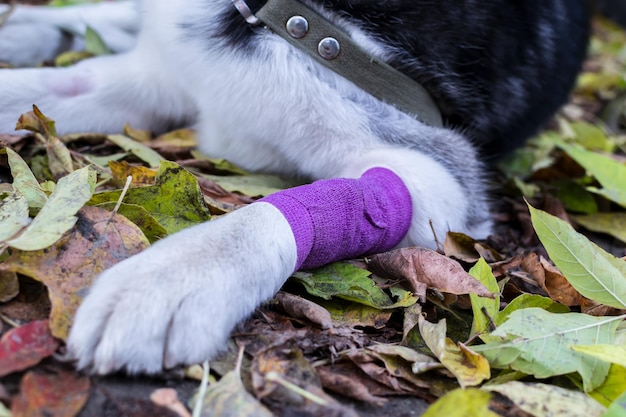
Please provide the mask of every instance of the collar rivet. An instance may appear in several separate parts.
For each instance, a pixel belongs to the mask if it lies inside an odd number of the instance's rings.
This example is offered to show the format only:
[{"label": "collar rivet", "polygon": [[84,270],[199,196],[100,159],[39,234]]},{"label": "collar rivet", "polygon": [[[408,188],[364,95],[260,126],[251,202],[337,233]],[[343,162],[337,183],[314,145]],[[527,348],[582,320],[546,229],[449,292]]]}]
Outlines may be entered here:
[{"label": "collar rivet", "polygon": [[289,34],[294,38],[299,39],[303,37],[307,34],[309,27],[308,21],[302,16],[296,15],[289,18],[286,24],[286,29]]},{"label": "collar rivet", "polygon": [[338,57],[341,49],[340,44],[338,40],[332,37],[326,37],[319,42],[318,47],[318,52],[320,56],[326,60],[332,60]]}]

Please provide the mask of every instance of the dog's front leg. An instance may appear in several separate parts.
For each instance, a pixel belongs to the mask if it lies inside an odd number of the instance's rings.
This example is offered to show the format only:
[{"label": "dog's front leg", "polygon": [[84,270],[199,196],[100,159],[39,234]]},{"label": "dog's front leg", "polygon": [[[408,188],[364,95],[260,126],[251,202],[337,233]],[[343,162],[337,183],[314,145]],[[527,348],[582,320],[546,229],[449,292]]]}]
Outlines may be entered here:
[{"label": "dog's front leg", "polygon": [[453,175],[432,159],[417,152],[391,147],[366,153],[345,168],[345,174],[359,179],[340,178],[321,181],[277,193],[217,220],[208,222],[171,236],[142,253],[115,266],[100,276],[78,312],[69,339],[70,354],[77,358],[79,367],[105,373],[124,368],[130,372],[155,372],[175,364],[199,362],[212,356],[221,349],[234,326],[249,315],[262,302],[272,296],[295,269],[316,267],[333,261],[389,250],[401,242],[434,246],[434,240],[430,222],[437,233],[445,234],[448,229],[485,234],[488,230],[488,222],[469,222],[470,205],[482,211],[481,220],[488,217],[482,196],[474,198],[455,181]]}]

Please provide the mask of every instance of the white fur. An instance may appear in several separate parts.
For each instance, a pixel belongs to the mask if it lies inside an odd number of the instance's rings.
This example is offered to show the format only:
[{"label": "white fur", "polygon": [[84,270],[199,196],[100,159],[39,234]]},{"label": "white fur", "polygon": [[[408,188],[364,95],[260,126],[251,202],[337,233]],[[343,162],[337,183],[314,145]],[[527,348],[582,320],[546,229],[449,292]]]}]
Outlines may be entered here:
[{"label": "white fur", "polygon": [[[6,61],[18,66],[34,66],[45,60],[51,60],[63,49],[81,50],[83,46],[82,37],[70,37],[69,34],[84,34],[88,25],[100,34],[108,47],[115,52],[130,50],[135,44],[139,21],[133,1],[119,2],[77,6],[73,7],[32,7],[24,6],[16,7],[10,16],[9,23],[0,29],[0,61]],[[0,4],[0,13],[8,12],[9,7]]]},{"label": "white fur", "polygon": [[[428,142],[433,135],[445,143],[458,144],[461,153],[467,151],[469,166],[475,158],[465,139],[450,130],[430,128],[387,105],[377,101],[266,30],[257,55],[247,56],[208,40],[209,32],[218,30],[220,13],[233,6],[229,0],[215,0],[211,6],[201,0],[151,0],[144,11],[140,5],[141,29],[135,46],[123,54],[89,60],[67,69],[0,70],[0,133],[11,131],[17,117],[35,103],[65,131],[119,131],[126,122],[135,127],[161,130],[177,124],[196,124],[202,152],[229,159],[248,169],[304,176],[313,179],[342,176],[357,177],[370,167],[383,166],[394,170],[410,189],[414,206],[413,224],[402,245],[435,246],[429,220],[441,240],[449,229],[483,237],[490,231],[488,222],[467,226],[471,210],[487,211],[481,186],[469,190],[458,182],[460,178],[426,152],[382,140],[371,126],[371,118],[379,118],[389,130]],[[296,261],[295,239],[284,217],[270,204],[254,204],[223,218],[183,231],[101,274],[79,311],[69,339],[70,352],[78,359],[78,366],[105,373],[124,368],[131,372],[158,372],[163,365],[198,362],[217,353],[234,325],[253,311],[260,302],[272,296],[288,277]],[[0,30],[0,56],[18,63],[32,62],[35,56],[22,54],[2,41],[4,34],[20,31],[25,24],[35,33],[24,41],[35,43],[57,27],[84,28],[84,23],[103,28],[105,40],[114,38],[114,33],[131,33],[135,25],[123,19],[118,27],[116,15],[123,7],[129,10],[130,2],[119,2],[74,9],[77,13],[60,13],[52,22],[46,13],[19,13]],[[390,52],[349,24],[344,25],[360,43],[381,57]],[[207,32],[191,39],[180,24],[201,16]],[[468,171],[475,176],[476,162]],[[45,54],[28,43],[37,54]]]}]

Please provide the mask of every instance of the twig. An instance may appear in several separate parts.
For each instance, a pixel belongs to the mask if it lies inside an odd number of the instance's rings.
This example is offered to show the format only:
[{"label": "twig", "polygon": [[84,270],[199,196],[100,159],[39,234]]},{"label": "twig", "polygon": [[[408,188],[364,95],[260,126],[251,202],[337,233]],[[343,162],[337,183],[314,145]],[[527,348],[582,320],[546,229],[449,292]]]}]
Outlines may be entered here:
[{"label": "twig", "polygon": [[105,231],[108,226],[111,221],[112,221],[113,217],[118,211],[129,188],[132,183],[132,176],[129,175],[126,180],[125,186],[124,186],[116,204],[116,205],[110,215],[105,225]]},{"label": "twig", "polygon": [[293,392],[314,403],[324,406],[328,405],[328,402],[322,398],[292,383],[283,378],[277,371],[272,371],[267,373],[265,377],[266,381],[277,383],[287,389]]},{"label": "twig", "polygon": [[203,370],[203,375],[194,407],[192,413],[192,417],[200,417],[202,412],[202,407],[208,386],[209,380],[209,373],[210,369],[209,362],[205,361],[202,366]]}]

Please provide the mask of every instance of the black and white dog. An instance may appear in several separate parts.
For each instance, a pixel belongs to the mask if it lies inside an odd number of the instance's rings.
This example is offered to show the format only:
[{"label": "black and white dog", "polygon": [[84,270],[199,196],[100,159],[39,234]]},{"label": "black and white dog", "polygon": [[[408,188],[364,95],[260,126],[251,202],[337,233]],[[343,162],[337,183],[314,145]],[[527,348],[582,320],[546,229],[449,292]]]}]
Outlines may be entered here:
[{"label": "black and white dog", "polygon": [[294,269],[406,245],[434,246],[433,230],[438,237],[453,229],[481,239],[489,234],[491,226],[481,157],[503,154],[535,132],[565,100],[581,64],[587,44],[588,18],[584,0],[297,0],[339,27],[363,50],[412,78],[430,93],[443,117],[443,127],[430,125],[359,88],[263,25],[252,25],[253,15],[265,2],[261,0],[142,0],[110,2],[65,8],[18,7],[0,29],[0,60],[23,66],[40,62],[81,42],[69,34],[84,32],[88,24],[119,54],[86,60],[70,68],[0,69],[0,134],[13,131],[16,116],[35,103],[65,131],[120,131],[125,124],[158,131],[185,124],[197,127],[203,153],[228,159],[248,169],[325,180],[257,202],[217,220],[180,232],[101,274],[77,314],[68,345],[79,366],[102,374],[124,368],[129,372],[158,372],[164,367],[207,360],[221,349],[234,326],[279,289]]}]

